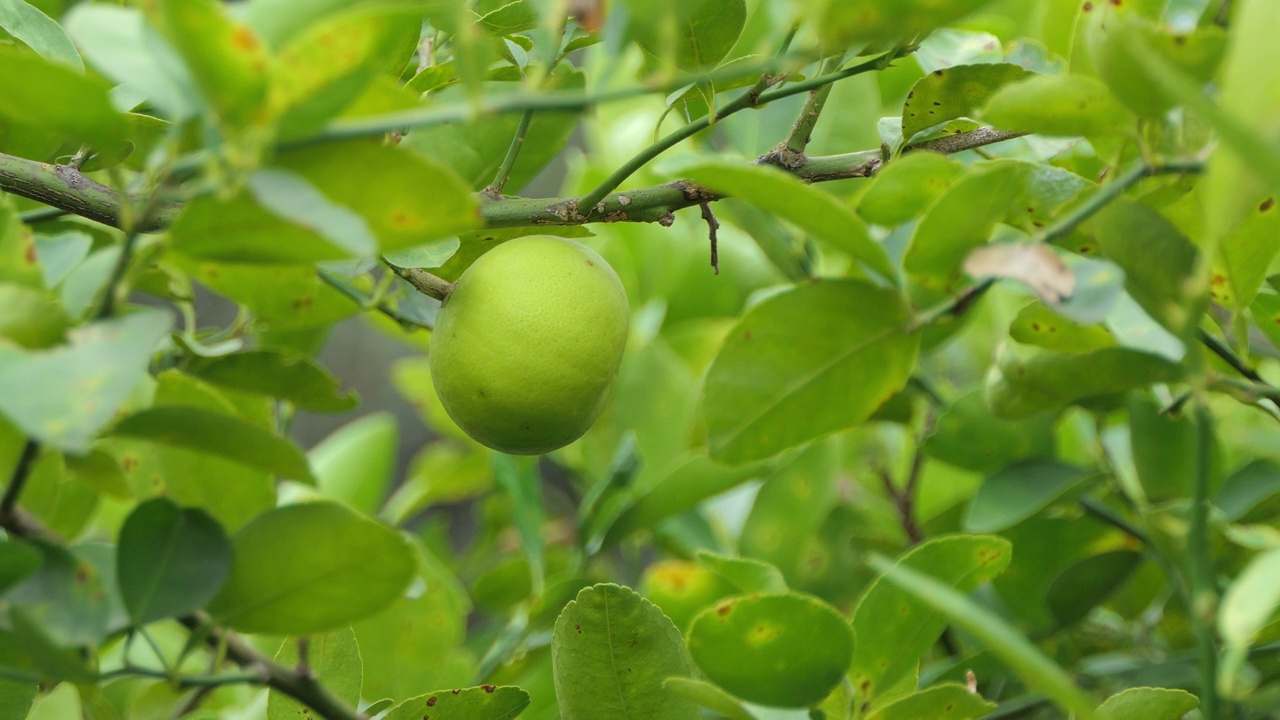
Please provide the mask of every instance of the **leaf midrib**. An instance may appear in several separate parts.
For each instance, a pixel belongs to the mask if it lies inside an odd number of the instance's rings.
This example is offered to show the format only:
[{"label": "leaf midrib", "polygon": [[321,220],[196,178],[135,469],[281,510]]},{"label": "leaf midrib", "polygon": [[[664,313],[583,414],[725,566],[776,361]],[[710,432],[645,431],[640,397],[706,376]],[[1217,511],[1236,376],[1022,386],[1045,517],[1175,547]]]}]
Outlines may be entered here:
[{"label": "leaf midrib", "polygon": [[797,392],[860,352],[894,334],[900,333],[902,329],[897,326],[892,326],[869,338],[864,343],[857,345],[806,375],[799,378],[767,403],[757,412],[747,416],[745,420],[728,434],[727,439],[714,444],[714,450],[723,450],[734,443],[751,428]]}]

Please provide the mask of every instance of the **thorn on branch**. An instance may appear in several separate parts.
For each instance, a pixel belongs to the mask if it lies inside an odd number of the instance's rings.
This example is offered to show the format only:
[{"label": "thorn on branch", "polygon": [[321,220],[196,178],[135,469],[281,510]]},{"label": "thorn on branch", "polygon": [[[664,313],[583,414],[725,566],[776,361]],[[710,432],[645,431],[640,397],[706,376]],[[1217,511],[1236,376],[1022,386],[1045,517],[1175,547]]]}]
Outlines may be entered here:
[{"label": "thorn on branch", "polygon": [[297,660],[296,672],[301,677],[310,680],[315,680],[316,677],[309,663],[310,637],[304,635],[297,638]]},{"label": "thorn on branch", "polygon": [[720,275],[718,255],[718,230],[720,225],[711,208],[709,203],[704,201],[699,204],[701,212],[701,216],[708,226],[710,249],[710,264],[713,268],[716,275]]}]

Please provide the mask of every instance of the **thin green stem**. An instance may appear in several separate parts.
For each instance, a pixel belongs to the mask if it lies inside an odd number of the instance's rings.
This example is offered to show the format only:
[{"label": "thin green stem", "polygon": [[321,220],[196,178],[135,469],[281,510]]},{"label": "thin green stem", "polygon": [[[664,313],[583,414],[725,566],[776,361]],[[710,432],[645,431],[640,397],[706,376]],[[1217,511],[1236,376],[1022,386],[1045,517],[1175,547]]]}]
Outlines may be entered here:
[{"label": "thin green stem", "polygon": [[[1088,198],[1066,212],[1053,223],[1034,236],[1035,242],[1050,243],[1067,234],[1119,197],[1127,190],[1144,178],[1159,174],[1201,172],[1204,166],[1201,161],[1162,161],[1152,164],[1139,160],[1108,183],[1102,186]],[[962,291],[957,295],[917,315],[909,329],[916,330],[946,318],[960,315],[995,284],[995,278],[986,278]]]},{"label": "thin green stem", "polygon": [[533,93],[523,92],[481,99],[476,103],[470,103],[420,108],[365,118],[335,121],[317,135],[285,143],[290,147],[382,135],[388,132],[470,121],[488,116],[536,111],[567,111],[583,109],[651,94],[666,94],[692,84],[706,83],[723,84],[742,78],[767,73],[782,73],[793,67],[804,67],[812,58],[799,57],[795,58],[772,58],[763,62],[737,65],[698,75],[682,75],[621,89],[597,93],[565,90]]},{"label": "thin green stem", "polygon": [[531,123],[534,111],[530,109],[525,111],[522,115],[508,150],[497,172],[493,181],[485,190],[485,194],[496,198],[501,196],[522,148]]},{"label": "thin green stem", "polygon": [[1276,388],[1269,386],[1257,371],[1249,365],[1224,342],[1214,335],[1201,328],[1197,332],[1197,336],[1200,342],[1242,376],[1257,384],[1268,387],[1280,394]]},{"label": "thin green stem", "polygon": [[1192,606],[1191,617],[1197,643],[1201,712],[1205,720],[1218,720],[1219,699],[1216,679],[1218,651],[1216,647],[1213,630],[1218,598],[1212,563],[1208,525],[1210,508],[1209,491],[1213,467],[1213,453],[1214,433],[1212,416],[1203,402],[1198,402],[1195,411],[1197,427],[1197,460],[1188,537],[1188,573]]},{"label": "thin green stem", "polygon": [[338,275],[323,269],[317,269],[317,273],[321,280],[356,303],[363,309],[373,309],[395,321],[406,330],[417,329],[431,330],[431,326],[416,320],[406,317],[398,312],[390,304],[367,295],[347,282]]},{"label": "thin green stem", "polygon": [[[675,145],[733,114],[744,109],[758,105],[763,91],[783,78],[770,72],[764,72],[752,87],[722,107],[711,109],[706,115],[658,140],[623,164],[599,185],[581,198],[577,206],[579,212],[590,215],[603,198],[617,188],[621,183],[658,156]],[[780,59],[784,55],[796,32],[794,28],[785,38],[777,55]]]},{"label": "thin green stem", "polygon": [[[231,632],[215,629],[205,638],[206,643],[220,652],[225,652],[225,657],[232,662],[257,674],[262,678],[260,682],[291,697],[312,710],[316,715],[332,720],[364,720],[363,716],[334,695],[313,677],[301,674],[292,669],[284,667],[265,656]],[[198,614],[179,618],[180,622],[194,633],[207,624],[207,618]]]},{"label": "thin green stem", "polygon": [[766,90],[779,78],[766,74],[751,88],[715,111],[669,134],[643,150],[625,163],[595,188],[580,199],[577,205],[578,211],[589,216],[594,212],[600,213],[603,208],[597,208],[597,204],[629,177],[667,150],[685,140],[710,127],[713,121],[718,122],[740,111],[780,99],[823,87],[843,79],[884,67],[887,62],[901,55],[905,50],[899,49],[876,56],[864,62],[845,69],[771,91]]},{"label": "thin green stem", "polygon": [[0,500],[0,519],[4,520],[7,528],[9,519],[13,516],[19,498],[32,468],[40,450],[40,443],[34,439],[28,438],[25,444],[3,496]]},{"label": "thin green stem", "polygon": [[162,650],[156,641],[145,627],[137,627],[137,633],[142,636],[149,646],[155,656],[160,663],[166,674],[171,673],[172,669]]},{"label": "thin green stem", "polygon": [[[811,91],[788,135],[771,153],[776,163],[788,168],[794,168],[804,164],[806,159],[805,151],[818,120],[834,84],[827,84]],[[844,61],[844,53],[823,62],[820,74],[827,74],[832,67],[837,67]]]},{"label": "thin green stem", "polygon": [[170,681],[182,688],[217,687],[238,684],[266,684],[266,678],[261,672],[245,672],[204,675],[173,676],[168,673],[135,666],[127,666],[98,675],[100,681],[126,677],[143,677]]},{"label": "thin green stem", "polygon": [[104,289],[100,305],[95,315],[95,319],[103,319],[111,317],[120,298],[123,282],[131,264],[138,240],[144,228],[148,226],[152,218],[164,205],[164,191],[168,183],[168,175],[163,175],[150,196],[141,203],[140,210],[134,215],[132,203],[122,203],[120,210],[121,225],[125,235],[121,250]]}]

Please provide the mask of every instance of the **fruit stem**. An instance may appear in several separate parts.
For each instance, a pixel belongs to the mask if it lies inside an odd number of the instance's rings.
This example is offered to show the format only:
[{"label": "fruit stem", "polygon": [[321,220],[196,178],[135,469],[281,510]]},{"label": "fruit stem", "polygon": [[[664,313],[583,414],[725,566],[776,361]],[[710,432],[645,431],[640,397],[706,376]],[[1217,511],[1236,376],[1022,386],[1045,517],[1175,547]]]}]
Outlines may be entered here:
[{"label": "fruit stem", "polygon": [[454,288],[454,284],[437,276],[420,269],[404,268],[391,263],[384,256],[381,260],[390,270],[410,284],[420,292],[444,302],[452,292]]}]

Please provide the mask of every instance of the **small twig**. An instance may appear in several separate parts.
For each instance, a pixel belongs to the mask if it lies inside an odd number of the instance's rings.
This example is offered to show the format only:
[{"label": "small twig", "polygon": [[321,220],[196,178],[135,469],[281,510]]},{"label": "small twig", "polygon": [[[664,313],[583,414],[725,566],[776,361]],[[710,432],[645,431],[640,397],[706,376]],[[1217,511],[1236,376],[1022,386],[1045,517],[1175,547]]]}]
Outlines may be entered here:
[{"label": "small twig", "polygon": [[1190,523],[1187,537],[1188,563],[1191,607],[1189,613],[1196,638],[1200,684],[1201,711],[1203,716],[1210,719],[1218,718],[1217,658],[1218,654],[1214,638],[1214,619],[1217,609],[1218,595],[1211,555],[1209,532],[1209,514],[1210,510],[1209,489],[1213,473],[1214,438],[1213,419],[1201,397],[1197,402],[1195,410],[1197,429],[1197,465],[1194,479]]},{"label": "small twig", "polygon": [[[779,79],[771,74],[764,74],[756,85],[722,107],[716,109],[714,115],[716,123],[740,111],[825,86],[843,79],[882,68],[886,59],[897,58],[909,51],[904,48],[898,48],[844,69],[771,91],[766,90]],[[579,207],[582,212],[589,214],[596,205],[630,176],[671,147],[711,126],[713,114],[709,114],[675,131],[640,152],[582,198]]]},{"label": "small twig", "polygon": [[0,500],[0,519],[6,528],[15,516],[16,505],[40,450],[40,443],[28,437],[3,496]]},{"label": "small twig", "polygon": [[1197,329],[1197,336],[1199,341],[1242,376],[1255,383],[1267,385],[1266,381],[1255,369],[1250,366],[1227,345],[1217,337],[1203,329]]},{"label": "small twig", "polygon": [[[807,159],[805,152],[826,101],[834,85],[829,84],[812,90],[787,137],[769,153],[770,161],[789,169],[793,169],[804,165]],[[819,72],[824,74],[843,63],[844,53],[824,61]]]},{"label": "small twig", "polygon": [[141,208],[135,216],[132,212],[132,207],[126,204],[121,207],[121,225],[125,235],[121,250],[106,284],[99,307],[95,315],[95,319],[105,319],[113,315],[123,281],[131,263],[138,239],[151,220],[164,206],[163,191],[167,185],[169,176],[166,172],[160,178],[151,195],[142,202]]},{"label": "small twig", "polygon": [[534,111],[530,109],[524,111],[520,118],[519,123],[507,152],[492,182],[484,189],[484,194],[495,200],[500,199],[522,148],[529,129]]},{"label": "small twig", "polygon": [[972,131],[919,142],[906,146],[904,152],[925,150],[945,154],[952,154],[1025,136],[1026,133],[1005,131],[984,127]]},{"label": "small twig", "polygon": [[[1162,161],[1156,165],[1140,160],[1108,183],[1100,187],[1088,198],[1070,209],[1049,226],[1037,233],[1034,240],[1041,243],[1050,243],[1067,234],[1119,197],[1127,190],[1144,178],[1161,174],[1202,172],[1205,163],[1197,160],[1181,161]],[[957,317],[994,285],[994,278],[987,278],[967,288],[954,297],[917,315],[908,329],[914,331],[948,317]]]},{"label": "small twig", "polygon": [[297,637],[297,661],[295,672],[301,677],[315,680],[316,677],[310,665],[310,649],[311,645],[309,636],[305,635]]},{"label": "small twig", "polygon": [[708,226],[710,249],[710,264],[713,268],[716,275],[720,275],[718,249],[718,230],[720,225],[711,208],[708,202],[700,203],[701,216]]},{"label": "small twig", "polygon": [[[206,643],[212,647],[224,649],[228,660],[263,677],[263,684],[287,695],[313,710],[315,714],[330,720],[368,720],[365,716],[348,706],[321,684],[280,665],[262,654],[230,631],[215,629],[206,637]],[[207,624],[207,618],[199,613],[179,618],[180,622],[193,632]]]},{"label": "small twig", "polygon": [[452,292],[454,288],[454,284],[437,276],[420,269],[403,268],[381,258],[382,262],[393,272],[411,285],[420,292],[444,302]]},{"label": "small twig", "polygon": [[431,330],[433,326],[405,316],[400,313],[388,303],[380,301],[376,301],[348,283],[337,275],[319,268],[317,272],[321,280],[356,303],[363,309],[373,309],[395,321],[403,328],[407,330],[420,329]]}]

